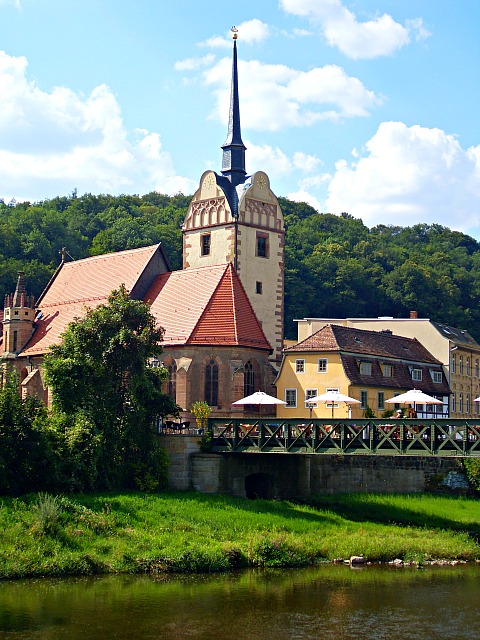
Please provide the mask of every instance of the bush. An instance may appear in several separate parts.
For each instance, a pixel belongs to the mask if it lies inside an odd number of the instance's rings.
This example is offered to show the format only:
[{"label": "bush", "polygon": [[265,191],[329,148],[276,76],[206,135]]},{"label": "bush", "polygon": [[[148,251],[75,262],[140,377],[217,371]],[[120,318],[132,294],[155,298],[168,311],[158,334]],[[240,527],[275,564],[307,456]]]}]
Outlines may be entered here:
[{"label": "bush", "polygon": [[470,485],[475,491],[480,492],[480,458],[465,458],[463,461],[463,466],[468,481]]}]

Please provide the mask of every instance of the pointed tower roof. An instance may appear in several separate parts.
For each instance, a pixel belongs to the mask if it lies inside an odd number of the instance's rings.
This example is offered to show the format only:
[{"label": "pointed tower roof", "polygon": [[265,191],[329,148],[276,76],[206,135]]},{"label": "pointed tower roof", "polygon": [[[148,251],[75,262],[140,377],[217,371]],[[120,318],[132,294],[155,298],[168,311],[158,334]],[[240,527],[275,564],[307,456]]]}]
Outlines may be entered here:
[{"label": "pointed tower roof", "polygon": [[238,208],[238,198],[236,192],[236,187],[244,182],[246,177],[245,160],[245,154],[246,148],[242,140],[241,133],[238,82],[237,55],[237,29],[232,26],[233,39],[234,43],[233,48],[233,54],[231,88],[228,132],[226,141],[222,146],[223,151],[222,164],[222,176],[218,176],[218,183],[224,191],[230,204],[232,214],[237,218]]},{"label": "pointed tower roof", "polygon": [[12,306],[17,307],[22,306],[22,302],[24,302],[26,291],[25,281],[24,276],[24,271],[18,272],[18,277],[15,292],[13,296]]}]

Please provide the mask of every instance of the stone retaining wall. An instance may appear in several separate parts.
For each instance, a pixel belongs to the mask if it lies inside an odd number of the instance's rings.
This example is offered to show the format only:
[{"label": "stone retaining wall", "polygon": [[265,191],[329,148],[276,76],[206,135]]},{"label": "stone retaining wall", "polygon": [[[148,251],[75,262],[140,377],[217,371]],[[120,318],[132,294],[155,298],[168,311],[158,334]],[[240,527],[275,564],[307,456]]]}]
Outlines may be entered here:
[{"label": "stone retaining wall", "polygon": [[169,452],[171,463],[169,478],[171,487],[180,490],[194,489],[206,493],[223,493],[240,497],[302,498],[315,493],[373,492],[378,493],[408,493],[425,491],[429,486],[440,484],[450,471],[459,471],[460,458],[425,456],[349,455],[265,453],[237,453],[207,454],[199,452],[198,436],[167,435],[160,438],[162,444]]}]

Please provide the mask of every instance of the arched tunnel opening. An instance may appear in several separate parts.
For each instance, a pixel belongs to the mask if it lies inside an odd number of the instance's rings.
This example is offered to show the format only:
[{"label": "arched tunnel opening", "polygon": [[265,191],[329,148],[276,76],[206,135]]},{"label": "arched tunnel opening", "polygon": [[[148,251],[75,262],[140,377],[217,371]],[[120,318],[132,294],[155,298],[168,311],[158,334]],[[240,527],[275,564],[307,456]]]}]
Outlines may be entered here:
[{"label": "arched tunnel opening", "polygon": [[274,479],[271,475],[263,473],[255,473],[245,477],[245,494],[248,499],[270,499],[275,497],[274,492]]}]

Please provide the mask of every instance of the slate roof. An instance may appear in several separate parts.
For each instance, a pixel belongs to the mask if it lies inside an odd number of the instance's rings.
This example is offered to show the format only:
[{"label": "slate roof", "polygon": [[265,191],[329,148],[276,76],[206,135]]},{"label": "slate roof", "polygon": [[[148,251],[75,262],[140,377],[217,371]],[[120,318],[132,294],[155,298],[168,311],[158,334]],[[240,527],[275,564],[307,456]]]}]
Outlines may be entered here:
[{"label": "slate roof", "polygon": [[452,341],[459,344],[463,344],[466,346],[478,349],[480,346],[478,342],[465,330],[463,330],[440,323],[431,321],[432,325],[437,329],[442,336]]},{"label": "slate roof", "polygon": [[145,301],[151,303],[151,311],[165,331],[163,345],[168,346],[185,344],[192,345],[208,345],[243,346],[271,350],[271,347],[254,312],[246,293],[231,263],[220,265],[187,269],[157,276],[145,297]]},{"label": "slate roof", "polygon": [[[359,385],[405,389],[417,388],[431,395],[447,395],[451,393],[444,375],[442,375],[442,383],[434,383],[430,371],[443,371],[442,364],[416,339],[399,336],[383,331],[365,330],[337,325],[328,324],[311,336],[299,343],[285,350],[286,354],[293,352],[297,353],[316,352],[320,353],[339,352],[345,373],[351,384]],[[371,362],[371,376],[360,373],[360,362]],[[393,365],[393,377],[384,376],[381,366],[384,363]],[[422,370],[422,381],[412,381],[412,368]]]}]

